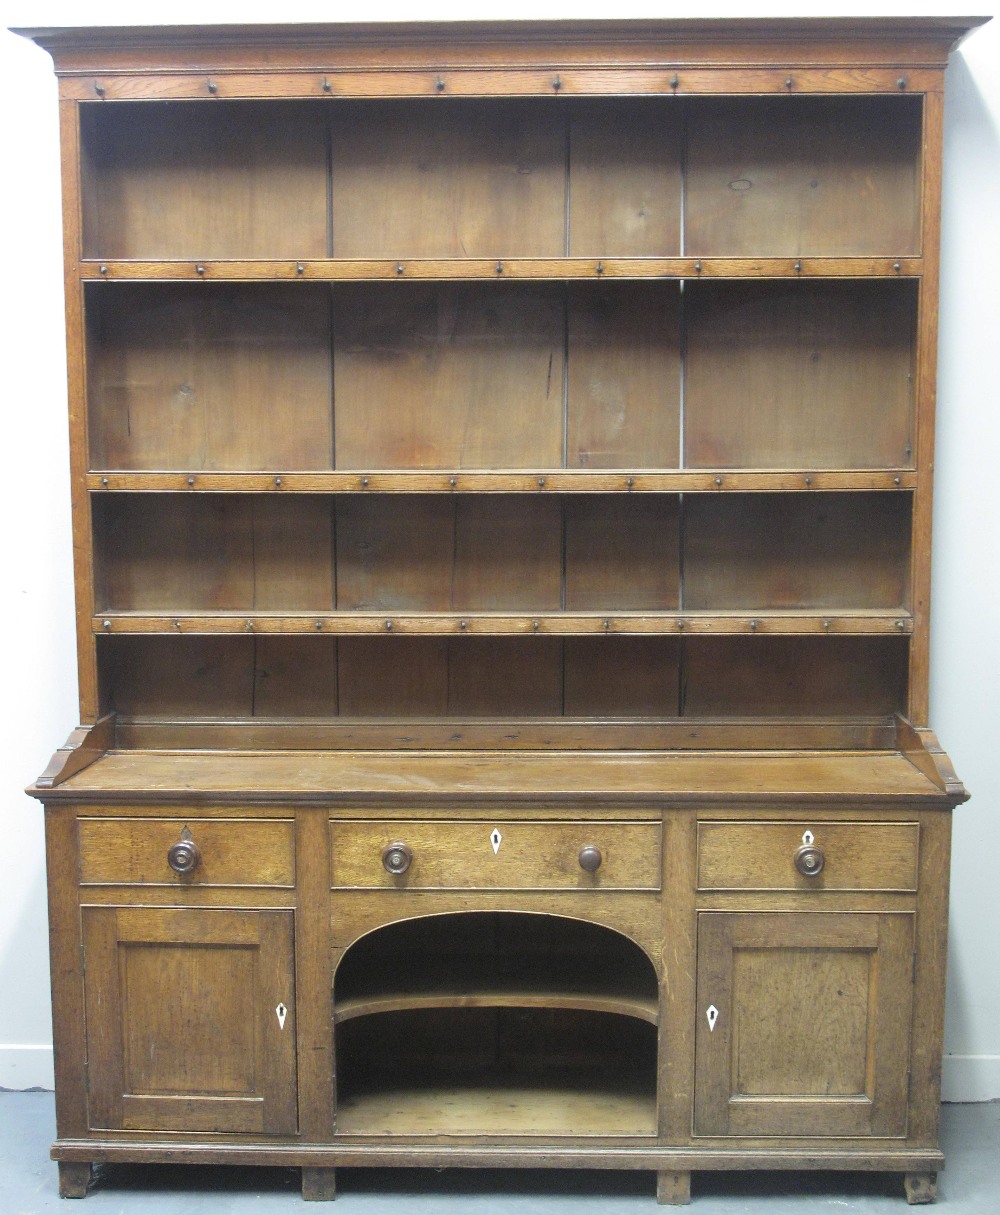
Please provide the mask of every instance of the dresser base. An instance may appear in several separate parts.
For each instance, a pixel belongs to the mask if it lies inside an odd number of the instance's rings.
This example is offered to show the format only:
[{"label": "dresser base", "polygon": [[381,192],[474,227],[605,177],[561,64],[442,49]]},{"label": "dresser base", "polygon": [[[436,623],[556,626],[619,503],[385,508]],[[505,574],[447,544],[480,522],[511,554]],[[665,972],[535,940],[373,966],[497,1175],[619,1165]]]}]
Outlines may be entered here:
[{"label": "dresser base", "polygon": [[60,1196],[82,1198],[87,1194],[93,1163],[187,1164],[301,1168],[302,1198],[307,1201],[333,1201],[336,1196],[336,1169],[341,1167],[528,1168],[647,1170],[656,1173],[656,1200],[661,1205],[687,1205],[691,1200],[691,1172],[752,1170],[902,1172],[906,1201],[913,1205],[935,1202],[937,1174],[944,1166],[944,1155],[938,1150],[859,1151],[797,1148],[765,1152],[753,1149],[622,1147],[567,1148],[513,1144],[442,1145],[429,1142],[401,1144],[341,1143],[336,1145],[180,1143],[146,1141],[126,1144],[107,1141],[59,1140],[52,1146],[52,1157],[59,1162]]}]

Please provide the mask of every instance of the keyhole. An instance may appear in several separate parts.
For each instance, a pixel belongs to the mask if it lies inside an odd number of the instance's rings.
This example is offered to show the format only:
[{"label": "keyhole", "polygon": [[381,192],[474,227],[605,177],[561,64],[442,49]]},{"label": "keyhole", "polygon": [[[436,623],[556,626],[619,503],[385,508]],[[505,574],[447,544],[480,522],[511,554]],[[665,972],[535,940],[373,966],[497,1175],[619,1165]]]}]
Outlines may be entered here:
[{"label": "keyhole", "polygon": [[497,855],[502,841],[502,836],[498,829],[494,828],[490,836],[490,841],[495,855]]},{"label": "keyhole", "polygon": [[713,1032],[719,1015],[718,1009],[712,1004],[706,1011],[706,1016],[708,1023],[710,1032]]},{"label": "keyhole", "polygon": [[279,1003],[275,1010],[279,1024],[279,1029],[283,1030],[285,1023],[288,1011],[286,1007],[283,1003]]}]

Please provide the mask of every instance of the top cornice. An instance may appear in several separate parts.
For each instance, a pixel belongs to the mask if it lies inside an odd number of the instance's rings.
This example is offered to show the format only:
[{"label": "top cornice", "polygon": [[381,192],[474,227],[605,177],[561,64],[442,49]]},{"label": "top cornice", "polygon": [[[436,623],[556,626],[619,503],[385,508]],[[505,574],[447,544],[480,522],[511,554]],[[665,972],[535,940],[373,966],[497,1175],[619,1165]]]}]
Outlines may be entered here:
[{"label": "top cornice", "polygon": [[683,59],[693,57],[729,62],[812,58],[818,48],[825,48],[824,59],[866,45],[868,61],[903,62],[943,66],[950,51],[972,30],[985,23],[989,17],[806,18],[518,21],[301,24],[20,28],[13,31],[32,40],[52,54],[57,69],[71,72],[119,68],[133,59],[138,71],[173,66],[180,60],[236,66],[253,60],[259,68],[262,56],[275,67],[291,66],[330,52],[366,60],[383,54],[397,60],[414,51],[419,57],[461,50],[463,58],[479,49],[487,59],[500,48],[521,47],[559,61],[571,57],[574,49],[604,47],[639,52],[639,58]]}]

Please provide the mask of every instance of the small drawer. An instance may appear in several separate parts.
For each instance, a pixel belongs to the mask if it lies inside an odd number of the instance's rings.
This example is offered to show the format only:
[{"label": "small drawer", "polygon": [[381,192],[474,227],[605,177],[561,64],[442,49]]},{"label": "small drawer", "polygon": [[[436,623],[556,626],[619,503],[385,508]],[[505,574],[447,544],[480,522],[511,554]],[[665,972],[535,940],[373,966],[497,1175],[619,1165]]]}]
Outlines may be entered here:
[{"label": "small drawer", "polygon": [[698,828],[698,889],[703,890],[865,890],[885,892],[913,892],[917,887],[919,828],[917,823],[825,822],[805,820],[794,822],[700,822]]},{"label": "small drawer", "polygon": [[[289,820],[204,819],[190,818],[83,818],[79,819],[80,884],[238,886],[266,886],[289,887],[294,886],[294,824]],[[170,864],[170,850],[183,841],[195,846],[173,856],[176,864],[191,866],[188,872],[177,872]]]},{"label": "small drawer", "polygon": [[558,889],[660,889],[660,824],[651,822],[425,821],[404,820],[389,822],[334,820],[331,824],[332,886],[342,888],[403,888]]}]

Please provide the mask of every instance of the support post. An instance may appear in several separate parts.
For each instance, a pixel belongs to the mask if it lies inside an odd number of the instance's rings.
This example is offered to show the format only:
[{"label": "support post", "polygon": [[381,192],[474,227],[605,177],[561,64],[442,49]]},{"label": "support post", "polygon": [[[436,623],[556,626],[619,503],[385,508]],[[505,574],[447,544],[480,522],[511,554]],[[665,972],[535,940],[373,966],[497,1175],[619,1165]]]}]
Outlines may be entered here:
[{"label": "support post", "polygon": [[333,1201],[336,1196],[336,1172],[335,1168],[311,1167],[301,1167],[301,1189],[303,1201]]},{"label": "support post", "polygon": [[657,1171],[657,1202],[661,1205],[686,1205],[690,1203],[690,1184],[691,1176],[690,1171]]}]

